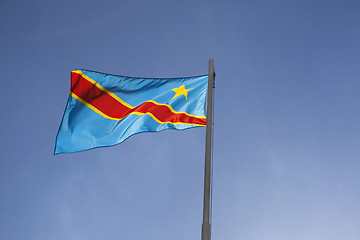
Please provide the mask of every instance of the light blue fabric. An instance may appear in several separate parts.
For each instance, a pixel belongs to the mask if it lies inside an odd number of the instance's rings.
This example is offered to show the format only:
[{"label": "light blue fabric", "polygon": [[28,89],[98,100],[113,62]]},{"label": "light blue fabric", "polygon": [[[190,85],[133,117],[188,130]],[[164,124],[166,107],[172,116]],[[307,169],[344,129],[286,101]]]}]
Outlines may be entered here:
[{"label": "light blue fabric", "polygon": [[[65,111],[57,136],[54,154],[76,152],[99,147],[112,146],[122,142],[132,135],[143,132],[158,132],[167,129],[176,129],[180,130],[195,127],[198,125],[184,124],[179,124],[175,125],[170,123],[160,124],[147,114],[143,115],[138,115],[132,114],[119,121],[105,118],[75,99],[71,95],[69,97]],[[175,111],[184,112],[198,116],[205,116],[205,112],[207,85],[208,77],[204,76],[181,78],[158,79],[125,77],[106,74],[84,70],[80,70],[86,75],[100,84],[101,86],[115,94],[129,104],[135,107],[148,100],[152,100],[162,104],[170,104]],[[180,86],[185,85],[186,89],[194,88],[188,92],[187,99],[182,95],[173,99],[175,93],[172,89],[181,87]]]}]

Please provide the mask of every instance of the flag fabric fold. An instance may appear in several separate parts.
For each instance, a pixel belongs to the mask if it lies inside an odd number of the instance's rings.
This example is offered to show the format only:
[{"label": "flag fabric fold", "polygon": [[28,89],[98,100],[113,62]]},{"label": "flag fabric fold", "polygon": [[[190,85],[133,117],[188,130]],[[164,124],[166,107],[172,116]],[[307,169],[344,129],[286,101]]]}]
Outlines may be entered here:
[{"label": "flag fabric fold", "polygon": [[85,70],[73,70],[71,74],[71,89],[64,115],[57,135],[54,154],[76,152],[99,147],[112,146],[122,142],[132,135],[143,132],[157,132],[167,129],[175,129],[179,130],[206,125],[206,119],[205,110],[208,75],[182,78],[139,78],[118,76]]}]

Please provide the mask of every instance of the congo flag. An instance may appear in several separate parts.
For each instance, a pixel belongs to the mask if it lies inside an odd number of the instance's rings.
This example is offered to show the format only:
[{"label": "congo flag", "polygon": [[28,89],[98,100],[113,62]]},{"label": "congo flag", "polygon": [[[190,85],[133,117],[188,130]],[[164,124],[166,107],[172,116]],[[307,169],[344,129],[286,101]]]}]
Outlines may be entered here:
[{"label": "congo flag", "polygon": [[71,74],[71,89],[64,115],[56,139],[55,154],[76,152],[99,147],[112,146],[122,142],[132,135],[143,132],[157,132],[167,129],[176,129],[180,130],[200,126],[206,126],[205,108],[208,76],[203,76],[180,78],[137,78],[112,75],[86,70],[73,70]]}]

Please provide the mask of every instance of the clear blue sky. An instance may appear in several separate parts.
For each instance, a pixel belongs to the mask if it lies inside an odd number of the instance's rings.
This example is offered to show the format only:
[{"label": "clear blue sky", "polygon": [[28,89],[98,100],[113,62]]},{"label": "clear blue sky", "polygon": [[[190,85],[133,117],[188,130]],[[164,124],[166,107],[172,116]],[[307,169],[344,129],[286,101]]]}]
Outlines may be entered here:
[{"label": "clear blue sky", "polygon": [[360,4],[359,0],[303,0],[291,1],[241,0],[237,1],[201,0],[47,1],[4,1],[0,3],[1,52],[0,57],[2,92],[0,96],[1,119],[0,152],[0,240],[116,240],[120,239],[133,240],[147,239],[168,240],[201,239],[205,128],[139,134],[116,146],[73,154],[53,155],[54,142],[66,103],[70,86],[70,70],[81,68],[121,75],[149,77],[174,77],[207,74],[209,58],[215,58],[216,80],[213,214],[212,238],[220,240],[360,240],[360,203]]}]

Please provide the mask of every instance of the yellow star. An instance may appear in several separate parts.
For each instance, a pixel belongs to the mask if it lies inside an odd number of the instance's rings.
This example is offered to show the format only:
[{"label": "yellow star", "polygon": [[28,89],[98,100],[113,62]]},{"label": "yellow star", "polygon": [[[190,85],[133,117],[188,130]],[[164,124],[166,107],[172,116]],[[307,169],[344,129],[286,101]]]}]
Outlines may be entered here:
[{"label": "yellow star", "polygon": [[187,96],[188,92],[189,91],[193,89],[195,88],[187,89],[185,89],[185,85],[183,85],[178,88],[171,89],[175,92],[175,96],[171,99],[173,99],[181,95],[184,95],[187,100]]}]

